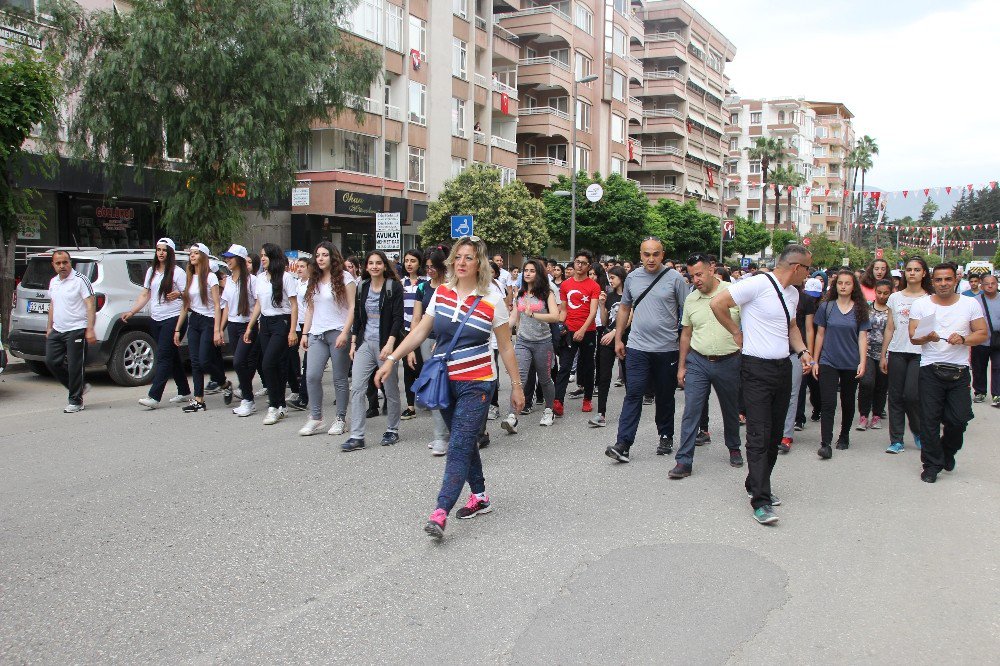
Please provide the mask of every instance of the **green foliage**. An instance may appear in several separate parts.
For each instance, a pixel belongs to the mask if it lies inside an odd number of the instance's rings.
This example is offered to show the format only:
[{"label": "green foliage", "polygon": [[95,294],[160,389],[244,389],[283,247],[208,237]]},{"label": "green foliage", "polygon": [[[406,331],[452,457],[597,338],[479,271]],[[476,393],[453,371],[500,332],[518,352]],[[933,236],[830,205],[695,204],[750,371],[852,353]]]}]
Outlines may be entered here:
[{"label": "green foliage", "polygon": [[931,223],[939,210],[939,207],[929,196],[927,201],[923,204],[919,218],[918,218],[921,225],[927,225]]},{"label": "green foliage", "polygon": [[656,235],[664,241],[667,256],[682,260],[691,254],[697,252],[705,252],[714,253],[718,251],[721,234],[720,219],[714,215],[700,211],[695,200],[691,199],[682,204],[668,199],[659,199],[650,212],[648,228],[650,235]]},{"label": "green foliage", "polygon": [[797,241],[798,237],[796,233],[784,230],[774,229],[771,235],[771,248],[775,255],[780,254],[788,243]]},{"label": "green foliage", "polygon": [[1000,245],[998,247],[991,261],[992,261],[995,269],[1000,266]]},{"label": "green foliage", "polygon": [[474,215],[474,233],[485,240],[492,248],[538,256],[543,253],[549,242],[549,236],[543,217],[544,206],[541,201],[533,197],[523,183],[516,180],[501,188],[499,170],[483,164],[474,164],[454,179],[447,181],[437,200],[429,205],[427,219],[420,225],[419,234],[424,245],[450,241],[450,216],[455,215]]},{"label": "green foliage", "polygon": [[[603,180],[598,172],[589,177],[586,173],[578,173],[577,185],[576,247],[624,258],[634,258],[645,232],[650,208],[648,199],[633,182],[614,174]],[[570,243],[571,198],[554,195],[556,191],[571,191],[571,179],[561,175],[542,195],[546,224],[552,243],[569,249]],[[604,194],[601,200],[593,203],[587,200],[585,195],[587,187],[596,182],[602,186]]]},{"label": "green foliage", "polygon": [[[74,156],[108,164],[111,175],[123,164],[165,167],[164,149],[178,156],[187,145],[186,161],[168,165],[182,174],[163,196],[165,226],[179,239],[226,243],[242,221],[241,208],[250,201],[266,215],[269,201],[286,197],[294,182],[296,146],[308,142],[311,124],[327,121],[359,97],[366,97],[381,70],[381,56],[346,37],[337,26],[355,3],[342,0],[132,0],[130,11],[86,11],[70,0],[52,0],[56,25],[50,37],[64,55],[63,71],[68,90],[80,91],[68,129]],[[234,195],[245,187],[246,200]]]},{"label": "green foliage", "polygon": [[736,217],[735,240],[725,244],[724,253],[728,256],[734,253],[743,256],[760,253],[770,244],[770,235],[764,223],[755,223],[745,218]]}]

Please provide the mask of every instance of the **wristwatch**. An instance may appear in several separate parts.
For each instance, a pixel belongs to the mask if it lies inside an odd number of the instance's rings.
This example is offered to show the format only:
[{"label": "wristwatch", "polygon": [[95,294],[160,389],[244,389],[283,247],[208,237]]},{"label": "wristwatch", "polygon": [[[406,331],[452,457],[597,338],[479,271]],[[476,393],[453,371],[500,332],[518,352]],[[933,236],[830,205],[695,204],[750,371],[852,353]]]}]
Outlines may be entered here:
[{"label": "wristwatch", "polygon": [[398,361],[392,354],[388,354],[386,358],[394,363],[397,363]]}]

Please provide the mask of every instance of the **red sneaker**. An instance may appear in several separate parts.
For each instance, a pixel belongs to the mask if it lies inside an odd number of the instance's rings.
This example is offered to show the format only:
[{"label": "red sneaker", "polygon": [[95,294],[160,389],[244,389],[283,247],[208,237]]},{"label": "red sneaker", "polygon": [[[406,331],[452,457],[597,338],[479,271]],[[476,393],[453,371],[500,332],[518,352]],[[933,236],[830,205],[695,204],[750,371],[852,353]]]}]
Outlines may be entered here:
[{"label": "red sneaker", "polygon": [[793,442],[793,438],[789,438],[785,437],[787,438],[782,438],[778,448],[781,453],[787,453],[789,452]]},{"label": "red sneaker", "polygon": [[438,508],[432,513],[423,530],[430,536],[439,540],[443,537],[447,518],[446,512],[442,509]]},{"label": "red sneaker", "polygon": [[582,407],[582,412],[586,412],[588,413],[593,411],[592,402],[591,400],[583,400]]},{"label": "red sneaker", "polygon": [[562,417],[564,413],[564,408],[562,402],[559,400],[554,400],[553,407],[553,412],[557,417]]}]

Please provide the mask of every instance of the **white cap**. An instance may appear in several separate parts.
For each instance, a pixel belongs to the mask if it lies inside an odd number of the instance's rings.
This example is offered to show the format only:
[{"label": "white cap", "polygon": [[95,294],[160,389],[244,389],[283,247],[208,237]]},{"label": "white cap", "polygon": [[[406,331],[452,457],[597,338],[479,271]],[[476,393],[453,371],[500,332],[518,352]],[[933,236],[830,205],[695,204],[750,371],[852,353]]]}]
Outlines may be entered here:
[{"label": "white cap", "polygon": [[196,250],[207,256],[210,255],[209,250],[205,244],[201,243],[193,243],[189,250]]},{"label": "white cap", "polygon": [[900,278],[903,277],[901,271],[897,269],[893,269],[890,273],[892,277],[896,277]]},{"label": "white cap", "polygon": [[173,240],[167,237],[163,237],[157,241],[156,245],[163,244],[167,246],[172,250],[176,250],[175,244]]},{"label": "white cap", "polygon": [[248,259],[248,251],[244,246],[236,244],[232,244],[226,252],[223,252],[221,256],[228,258],[231,257],[239,257],[244,259]]},{"label": "white cap", "polygon": [[822,292],[823,288],[822,282],[817,278],[810,278],[805,282],[804,291],[809,292]]},{"label": "white cap", "polygon": [[219,271],[221,267],[221,263],[216,260],[210,260],[209,264],[210,268],[210,271],[214,273]]}]

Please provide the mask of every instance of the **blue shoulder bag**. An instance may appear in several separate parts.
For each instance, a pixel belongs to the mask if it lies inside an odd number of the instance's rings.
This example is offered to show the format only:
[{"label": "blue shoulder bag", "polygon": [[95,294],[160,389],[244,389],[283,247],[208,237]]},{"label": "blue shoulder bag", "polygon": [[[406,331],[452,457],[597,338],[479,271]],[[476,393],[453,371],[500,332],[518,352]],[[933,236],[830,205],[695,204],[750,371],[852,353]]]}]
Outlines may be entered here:
[{"label": "blue shoulder bag", "polygon": [[480,295],[475,300],[459,324],[446,351],[443,355],[434,355],[429,359],[425,360],[420,374],[414,381],[411,387],[418,405],[424,408],[440,410],[448,408],[451,402],[451,398],[448,374],[448,363],[463,329],[468,320],[482,299]]}]

